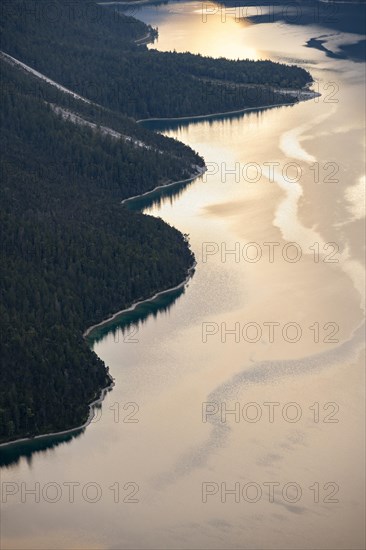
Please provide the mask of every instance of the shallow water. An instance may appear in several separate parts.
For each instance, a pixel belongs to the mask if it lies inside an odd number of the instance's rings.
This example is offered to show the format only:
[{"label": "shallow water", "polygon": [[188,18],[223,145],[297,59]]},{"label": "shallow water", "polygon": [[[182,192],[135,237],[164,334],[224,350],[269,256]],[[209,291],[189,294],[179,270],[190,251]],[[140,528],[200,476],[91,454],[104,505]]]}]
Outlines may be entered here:
[{"label": "shallow water", "polygon": [[[95,335],[94,350],[108,365],[117,382],[88,428],[59,446],[57,438],[26,444],[8,451],[0,477],[14,493],[2,505],[2,544],[4,548],[234,548],[360,549],[364,547],[364,376],[362,367],[364,299],[363,233],[364,159],[364,64],[327,55],[325,51],[305,46],[310,39],[330,35],[325,47],[334,52],[343,44],[358,42],[361,36],[315,25],[238,21],[227,11],[226,22],[213,5],[204,23],[201,3],[183,3],[143,7],[135,15],[159,28],[159,40],[153,47],[220,56],[294,61],[311,71],[322,97],[290,107],[274,108],[216,120],[154,125],[156,129],[184,141],[205,157],[208,173],[188,185],[134,205],[188,233],[197,261],[196,271],[185,289],[160,298]],[[26,491],[39,483],[40,501]]]}]

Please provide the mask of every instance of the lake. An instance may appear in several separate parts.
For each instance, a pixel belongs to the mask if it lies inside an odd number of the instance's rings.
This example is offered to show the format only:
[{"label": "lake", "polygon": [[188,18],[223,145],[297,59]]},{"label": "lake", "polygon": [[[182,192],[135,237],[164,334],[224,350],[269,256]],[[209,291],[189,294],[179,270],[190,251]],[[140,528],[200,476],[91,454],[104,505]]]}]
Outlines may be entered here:
[{"label": "lake", "polygon": [[159,29],[159,39],[151,48],[199,53],[216,57],[267,59],[300,65],[310,71],[320,97],[289,106],[261,110],[209,120],[148,123],[152,128],[189,145],[205,158],[208,172],[187,185],[165,190],[129,206],[161,218],[188,235],[198,265],[186,285],[145,304],[93,334],[92,348],[108,365],[115,381],[89,427],[73,434],[15,445],[3,452],[1,482],[7,484],[8,494],[2,504],[1,535],[3,548],[207,549],[224,548],[263,549],[360,549],[364,547],[364,371],[363,366],[365,177],[364,172],[364,64],[360,60],[361,37],[356,16],[346,24],[339,13],[319,12],[312,19],[308,13],[289,13],[278,4],[274,13],[239,4],[235,8],[195,2],[178,2],[127,8],[130,13]]}]

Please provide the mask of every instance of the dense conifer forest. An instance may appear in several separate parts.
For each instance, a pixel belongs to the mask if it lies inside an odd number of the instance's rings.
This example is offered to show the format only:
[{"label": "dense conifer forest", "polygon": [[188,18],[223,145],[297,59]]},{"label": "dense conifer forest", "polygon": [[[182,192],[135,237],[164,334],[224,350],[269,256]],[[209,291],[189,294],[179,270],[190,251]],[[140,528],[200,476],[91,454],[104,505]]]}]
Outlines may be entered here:
[{"label": "dense conifer forest", "polygon": [[0,441],[67,429],[81,424],[87,417],[89,404],[109,382],[106,366],[89,348],[83,337],[85,329],[137,300],[180,283],[194,260],[185,237],[161,220],[133,212],[120,205],[122,199],[148,191],[161,184],[190,177],[203,164],[203,159],[183,144],[143,128],[135,122],[135,118],[203,114],[265,104],[289,102],[272,87],[300,88],[312,79],[303,69],[267,62],[212,60],[197,55],[153,52],[135,42],[155,32],[143,23],[87,1],[57,0],[51,3],[40,0],[5,0],[1,7],[1,50],[89,99],[92,103],[73,98],[23,70],[3,56],[1,60],[1,253],[0,262],[1,290],[0,321],[1,326]]},{"label": "dense conifer forest", "polygon": [[186,177],[192,170],[192,165],[203,163],[189,148],[151,133],[152,147],[156,138],[159,150],[111,138],[89,128],[64,120],[42,99],[23,93],[19,83],[27,77],[2,61],[1,114],[2,183],[1,188],[1,343],[0,440],[64,429],[80,424],[87,416],[89,403],[108,382],[104,365],[89,348],[82,336],[86,328],[136,300],[181,282],[194,259],[183,236],[160,220],[132,212],[118,203],[120,199],[148,190],[165,180]]},{"label": "dense conifer forest", "polygon": [[274,90],[280,87],[300,89],[312,80],[310,74],[302,68],[266,61],[213,59],[188,53],[158,52],[135,42],[140,38],[154,33],[150,27],[109,7],[97,6],[93,9],[93,2],[86,0],[55,0],[50,8],[50,3],[42,0],[12,0],[5,2],[3,9],[2,38],[2,50],[28,64],[56,81],[99,104],[139,119],[153,117],[173,117],[199,115],[265,105],[287,103],[290,99]]}]

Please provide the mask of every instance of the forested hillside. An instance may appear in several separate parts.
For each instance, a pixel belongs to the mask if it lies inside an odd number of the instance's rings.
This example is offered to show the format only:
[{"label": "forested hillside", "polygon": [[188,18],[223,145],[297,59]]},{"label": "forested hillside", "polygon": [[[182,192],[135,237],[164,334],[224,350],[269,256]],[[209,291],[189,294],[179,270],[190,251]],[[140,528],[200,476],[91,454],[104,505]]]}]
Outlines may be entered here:
[{"label": "forested hillside", "polygon": [[147,49],[145,45],[137,45],[135,41],[152,32],[151,28],[108,7],[97,6],[93,9],[93,2],[85,0],[54,0],[52,12],[46,0],[13,0],[4,4],[1,28],[2,36],[1,49],[24,62],[58,82],[97,103],[138,119],[152,117],[170,117],[198,115],[264,105],[287,103],[289,98],[274,91],[277,87],[301,88],[312,80],[310,74],[302,68],[265,61],[231,61],[224,59],[212,59],[188,53],[162,52]]},{"label": "forested hillside", "polygon": [[[105,136],[97,131],[62,120],[43,99],[25,93],[27,76],[2,61],[1,83],[1,128],[2,171],[1,186],[1,257],[0,261],[1,299],[0,323],[1,341],[0,440],[64,429],[81,424],[88,412],[87,405],[108,382],[104,365],[88,347],[81,335],[86,328],[136,300],[177,284],[182,280],[193,259],[183,236],[160,220],[129,211],[119,204],[119,199],[150,189],[166,178],[182,178],[192,170],[192,164],[202,164],[202,160],[190,150],[177,142],[151,134],[151,149]],[[156,138],[159,150],[152,148]],[[149,133],[141,128],[145,138]]]},{"label": "forested hillside", "polygon": [[184,236],[160,220],[132,212],[120,205],[122,199],[148,191],[161,184],[190,177],[204,164],[202,158],[181,143],[151,132],[136,123],[135,118],[197,115],[258,105],[289,102],[289,98],[274,91],[273,87],[301,88],[312,79],[303,69],[267,62],[213,60],[194,55],[149,51],[141,42],[142,38],[153,35],[154,31],[143,23],[116,13],[89,0],[4,0],[1,5],[1,50],[88,99],[91,103],[72,97],[26,71],[1,53],[1,196],[0,321],[2,362],[0,376],[0,442],[79,426],[88,415],[88,405],[109,381],[104,364],[88,347],[82,336],[86,328],[137,300],[180,283],[194,260]]}]

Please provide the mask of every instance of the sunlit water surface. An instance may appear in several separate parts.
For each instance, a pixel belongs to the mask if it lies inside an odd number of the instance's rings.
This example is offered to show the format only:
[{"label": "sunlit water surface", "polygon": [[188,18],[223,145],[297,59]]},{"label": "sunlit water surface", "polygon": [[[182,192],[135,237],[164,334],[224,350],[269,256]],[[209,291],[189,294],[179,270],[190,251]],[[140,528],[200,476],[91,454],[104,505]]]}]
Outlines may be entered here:
[{"label": "sunlit water surface", "polygon": [[[217,120],[161,126],[157,129],[190,145],[204,157],[209,171],[185,188],[172,191],[144,207],[147,214],[160,217],[188,235],[198,264],[194,275],[184,289],[164,297],[98,334],[93,349],[109,365],[116,382],[93,422],[81,435],[42,452],[40,442],[14,449],[7,456],[8,466],[1,471],[2,482],[13,482],[6,504],[2,504],[2,548],[129,548],[363,549],[364,485],[363,333],[364,281],[363,254],[364,194],[363,63],[327,57],[323,51],[305,46],[309,39],[331,33],[326,48],[336,52],[339,44],[356,42],[360,36],[331,32],[320,25],[256,24],[227,15],[225,23],[219,11],[203,21],[201,3],[181,3],[141,7],[136,16],[160,28],[157,49],[198,52],[215,56],[293,61],[310,70],[323,97],[290,107],[275,108]],[[39,482],[40,502],[23,492]],[[239,412],[222,417],[216,411],[224,407]],[[213,413],[202,422],[202,403]],[[241,334],[223,334],[225,329],[239,329]],[[76,482],[74,498],[70,498],[70,482]],[[45,447],[58,440],[46,440]]]}]

